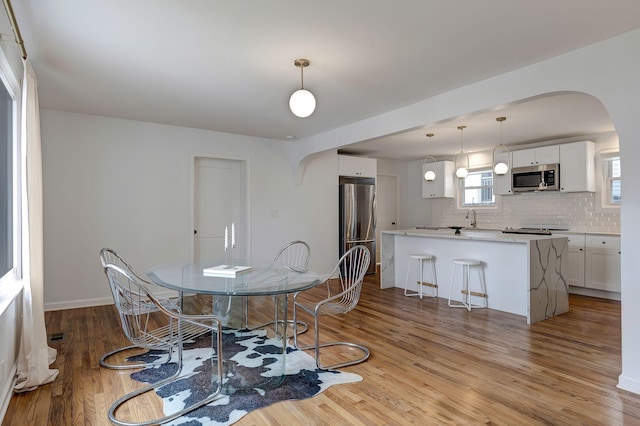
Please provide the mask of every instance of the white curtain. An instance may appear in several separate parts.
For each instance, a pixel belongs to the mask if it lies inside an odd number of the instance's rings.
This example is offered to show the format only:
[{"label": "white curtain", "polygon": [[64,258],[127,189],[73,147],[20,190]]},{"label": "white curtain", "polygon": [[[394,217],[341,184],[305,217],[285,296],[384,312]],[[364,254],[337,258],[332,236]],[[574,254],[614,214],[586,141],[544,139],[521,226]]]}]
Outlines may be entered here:
[{"label": "white curtain", "polygon": [[56,350],[48,347],[44,317],[43,260],[43,207],[42,166],[39,109],[36,78],[29,61],[25,59],[22,93],[22,109],[21,120],[23,187],[22,215],[23,219],[22,252],[24,289],[23,294],[23,320],[21,341],[18,362],[18,375],[14,391],[21,392],[33,390],[38,386],[52,381],[58,376],[58,370],[48,368],[56,357]]}]

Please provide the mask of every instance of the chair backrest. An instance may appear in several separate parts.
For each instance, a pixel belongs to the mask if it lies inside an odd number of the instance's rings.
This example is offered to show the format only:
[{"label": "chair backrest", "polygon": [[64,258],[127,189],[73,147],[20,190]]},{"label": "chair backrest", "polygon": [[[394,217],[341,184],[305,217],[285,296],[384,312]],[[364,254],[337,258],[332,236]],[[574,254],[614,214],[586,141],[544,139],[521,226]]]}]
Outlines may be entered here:
[{"label": "chair backrest", "polygon": [[274,262],[279,262],[286,268],[298,272],[307,272],[310,258],[310,246],[304,241],[297,240],[289,243],[282,248],[275,257]]},{"label": "chair backrest", "polygon": [[366,246],[359,245],[353,247],[345,253],[340,259],[333,274],[337,272],[339,277],[343,294],[340,303],[345,311],[342,312],[347,312],[355,307],[358,303],[364,278],[370,263],[370,252]]},{"label": "chair backrest", "polygon": [[117,266],[128,272],[132,273],[134,275],[139,276],[137,273],[126,260],[112,249],[104,247],[100,251],[100,258],[103,268],[110,264]]},{"label": "chair backrest", "polygon": [[135,345],[147,348],[157,347],[157,342],[153,341],[151,331],[159,326],[164,325],[151,320],[150,314],[158,311],[159,303],[147,289],[142,281],[133,273],[127,269],[115,264],[106,264],[104,270],[120,317],[123,330],[128,339]]}]

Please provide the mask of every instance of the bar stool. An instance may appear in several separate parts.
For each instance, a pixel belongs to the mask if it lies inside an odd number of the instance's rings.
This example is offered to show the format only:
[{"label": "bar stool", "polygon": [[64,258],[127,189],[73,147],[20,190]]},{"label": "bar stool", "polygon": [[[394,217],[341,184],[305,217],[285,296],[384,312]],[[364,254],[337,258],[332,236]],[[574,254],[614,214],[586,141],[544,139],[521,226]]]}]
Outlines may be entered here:
[{"label": "bar stool", "polygon": [[[438,293],[437,288],[438,290],[434,256],[430,254],[410,254],[405,282],[404,293],[405,296],[419,296],[421,300],[423,297],[423,286],[431,287],[434,293],[425,297],[437,297]],[[414,260],[416,261],[419,269],[419,281],[417,281],[418,287],[418,292],[413,292],[408,290],[408,285],[411,266]],[[424,262],[427,261],[431,266],[431,272],[433,283],[427,282],[424,281]]]},{"label": "bar stool", "polygon": [[[483,264],[481,261],[472,259],[454,259],[454,264],[452,277],[452,281],[449,294],[448,305],[451,307],[459,307],[466,308],[469,312],[473,308],[488,308],[486,285],[483,272]],[[463,280],[461,293],[463,294],[462,301],[452,301],[452,296],[455,280],[456,270],[458,265],[462,267]],[[479,291],[473,291],[469,289],[470,273],[470,268],[475,268],[478,274],[478,283],[480,287]],[[484,305],[473,305],[471,302],[471,296],[482,298],[484,301]]]}]

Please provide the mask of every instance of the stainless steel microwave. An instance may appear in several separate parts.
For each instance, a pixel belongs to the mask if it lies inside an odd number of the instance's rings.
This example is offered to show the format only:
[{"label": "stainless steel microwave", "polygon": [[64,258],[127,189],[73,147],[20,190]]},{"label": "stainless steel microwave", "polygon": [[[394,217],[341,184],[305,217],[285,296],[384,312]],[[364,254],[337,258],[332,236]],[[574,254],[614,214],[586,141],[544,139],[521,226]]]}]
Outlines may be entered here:
[{"label": "stainless steel microwave", "polygon": [[512,170],[512,192],[541,191],[556,191],[560,189],[559,182],[559,164],[545,164],[543,165],[538,165],[514,168]]}]

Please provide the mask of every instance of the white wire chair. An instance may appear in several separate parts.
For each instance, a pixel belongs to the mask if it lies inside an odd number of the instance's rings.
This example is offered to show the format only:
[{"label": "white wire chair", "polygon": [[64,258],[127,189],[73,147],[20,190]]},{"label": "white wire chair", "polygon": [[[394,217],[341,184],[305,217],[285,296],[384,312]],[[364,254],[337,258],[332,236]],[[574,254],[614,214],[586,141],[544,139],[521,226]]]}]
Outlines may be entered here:
[{"label": "white wire chair", "polygon": [[[274,259],[273,264],[289,270],[295,272],[303,273],[308,271],[308,267],[310,259],[310,248],[308,244],[301,240],[295,240],[288,243],[279,250]],[[276,335],[278,335],[279,326],[284,322],[279,317],[279,312],[276,306],[273,321],[250,327],[252,329],[262,328],[270,325],[274,325]],[[246,321],[248,327],[248,297],[245,300],[246,305],[245,309],[247,313]],[[307,325],[302,322],[299,324],[305,328],[299,332],[301,333],[307,330]],[[287,323],[292,324],[293,320],[288,320]]]},{"label": "white wire chair", "polygon": [[[342,256],[334,269],[325,280],[327,284],[327,298],[310,302],[299,300],[299,296],[306,292],[298,292],[294,294],[293,320],[294,330],[293,334],[295,347],[304,350],[314,349],[317,368],[325,370],[342,367],[363,362],[369,358],[370,352],[364,345],[348,342],[330,342],[320,343],[320,323],[319,318],[323,315],[345,314],[354,309],[358,303],[364,278],[370,263],[370,252],[365,246],[359,245],[353,247]],[[320,361],[320,348],[329,346],[345,346],[358,348],[364,353],[361,357],[348,361],[331,365],[323,365]],[[298,343],[298,334],[297,327],[299,309],[314,317],[314,345],[303,346]],[[331,295],[329,280],[337,274],[341,287],[341,291],[335,295]],[[308,298],[308,293],[302,298]]]},{"label": "white wire chair", "polygon": [[[124,355],[128,352],[134,355],[133,351],[136,349],[146,349],[137,345],[130,345],[125,347],[119,348],[106,353],[100,358],[99,363],[104,368],[120,370],[150,367],[165,363],[171,362],[172,351],[168,351],[166,359],[159,358],[156,362],[148,363],[132,362],[124,364],[118,364],[110,363],[109,359],[117,354]],[[142,278],[124,258],[118,254],[115,250],[105,247],[100,250],[100,258],[103,268],[110,264],[117,266],[130,274],[140,281],[144,282],[147,289],[155,287],[152,283]],[[169,309],[175,309],[179,308],[179,299],[156,297],[156,300],[165,307]],[[137,297],[140,303],[144,304],[149,311],[158,311],[155,305],[150,299],[146,299],[138,293]]]},{"label": "white wire chair", "polygon": [[[179,309],[165,306],[149,292],[142,280],[130,271],[113,264],[107,264],[104,268],[121,321],[123,330],[129,339],[135,346],[151,350],[156,349],[171,351],[177,350],[176,372],[167,378],[140,388],[121,397],[112,404],[108,412],[109,420],[114,424],[124,426],[145,426],[165,423],[209,403],[219,397],[222,388],[223,374],[222,339],[221,323],[215,315],[187,315],[180,313]],[[211,390],[207,397],[165,417],[142,422],[129,422],[118,419],[116,413],[119,407],[136,397],[187,377],[190,373],[182,374],[183,364],[183,345],[185,341],[191,341],[206,334],[211,332],[211,362],[217,364],[212,370],[218,374],[211,376]],[[154,307],[150,307],[149,303],[153,303]]]}]

